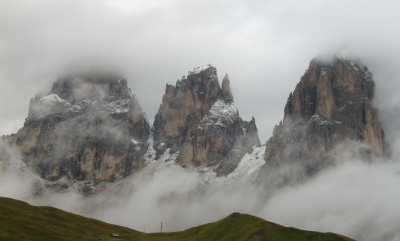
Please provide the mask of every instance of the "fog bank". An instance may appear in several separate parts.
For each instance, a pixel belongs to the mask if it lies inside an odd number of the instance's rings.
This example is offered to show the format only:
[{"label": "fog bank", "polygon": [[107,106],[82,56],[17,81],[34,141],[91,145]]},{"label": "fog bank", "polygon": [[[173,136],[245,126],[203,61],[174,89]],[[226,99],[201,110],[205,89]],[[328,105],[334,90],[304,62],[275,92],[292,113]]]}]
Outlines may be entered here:
[{"label": "fog bank", "polygon": [[356,160],[344,160],[336,166],[322,172],[305,182],[283,188],[276,191],[267,200],[264,195],[268,190],[244,184],[238,184],[222,188],[211,186],[201,188],[202,181],[199,174],[179,167],[160,169],[152,175],[144,173],[132,176],[122,181],[111,185],[101,193],[90,197],[84,197],[74,191],[59,194],[51,193],[35,193],[35,186],[39,185],[40,179],[27,172],[19,161],[14,159],[0,178],[0,195],[27,201],[35,205],[50,205],[72,212],[142,231],[157,233],[160,229],[160,222],[163,222],[163,231],[178,231],[221,219],[233,212],[249,213],[273,222],[302,229],[342,234],[361,241],[383,240],[394,241],[400,239],[400,231],[398,227],[400,220],[400,166],[399,162],[376,160],[372,164]]}]

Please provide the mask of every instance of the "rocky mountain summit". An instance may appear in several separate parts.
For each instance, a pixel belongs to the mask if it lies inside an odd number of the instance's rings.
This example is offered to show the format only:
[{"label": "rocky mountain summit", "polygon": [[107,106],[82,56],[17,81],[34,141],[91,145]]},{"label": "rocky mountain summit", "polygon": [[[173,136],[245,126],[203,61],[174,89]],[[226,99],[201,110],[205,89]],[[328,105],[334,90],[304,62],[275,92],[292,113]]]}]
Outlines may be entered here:
[{"label": "rocky mountain summit", "polygon": [[127,86],[127,80],[117,75],[101,73],[103,74],[80,74],[64,76],[55,81],[50,94],[43,96],[37,96],[30,101],[29,114],[25,121],[23,128],[16,133],[8,137],[8,142],[19,147],[24,162],[33,169],[43,178],[49,180],[56,180],[64,176],[70,179],[83,180],[98,180],[102,181],[119,180],[139,169],[144,165],[143,154],[147,149],[147,141],[150,130],[147,118],[142,111],[138,101]]},{"label": "rocky mountain summit", "polygon": [[[1,138],[4,141],[20,149],[22,162],[13,166],[25,166],[45,180],[44,185],[59,187],[71,186],[86,194],[99,192],[93,185],[102,181],[105,187],[110,182],[117,181],[141,170],[145,173],[153,173],[162,168],[194,168],[205,184],[214,183],[225,186],[244,180],[258,181],[276,186],[298,181],[340,161],[336,157],[370,160],[387,155],[390,151],[380,124],[378,112],[373,105],[375,84],[368,69],[359,62],[350,60],[337,54],[331,62],[314,59],[293,92],[289,96],[284,111],[283,121],[274,128],[273,135],[267,142],[265,147],[260,145],[255,119],[248,121],[242,120],[235,105],[228,75],[219,83],[216,68],[210,65],[195,68],[174,85],[167,84],[152,129],[136,98],[127,86],[127,80],[118,75],[108,73],[72,74],[61,77],[55,81],[49,94],[34,97],[30,102],[29,113],[22,128],[15,134]],[[10,153],[0,146],[0,159],[10,159]],[[260,154],[264,153],[265,165]]]},{"label": "rocky mountain summit", "polygon": [[[309,68],[301,78],[294,91],[290,94],[285,107],[283,121],[274,127],[273,135],[266,143],[265,159],[266,163],[262,169],[260,176],[264,176],[264,179],[271,179],[283,181],[296,175],[290,171],[285,174],[276,171],[281,168],[285,169],[289,165],[296,165],[303,175],[315,173],[322,168],[335,163],[338,156],[343,157],[342,153],[347,153],[349,158],[355,157],[368,160],[373,156],[381,157],[388,154],[390,148],[385,141],[384,133],[381,127],[377,110],[373,105],[375,84],[372,78],[372,74],[367,68],[357,61],[350,60],[340,55],[335,55],[332,63],[325,63],[319,59],[313,59],[310,63]],[[276,177],[278,172],[281,177]]]},{"label": "rocky mountain summit", "polygon": [[175,86],[167,84],[164,96],[154,122],[154,148],[157,152],[157,158],[169,148],[170,153],[179,152],[176,162],[184,167],[189,166],[211,166],[218,165],[216,172],[220,175],[224,175],[233,171],[243,156],[255,146],[260,144],[257,129],[254,118],[248,122],[241,119],[238,111],[234,104],[228,75],[225,76],[220,87],[217,76],[217,71],[215,67],[207,65],[195,69],[189,72],[187,77],[177,81]]},{"label": "rocky mountain summit", "polygon": [[[254,118],[248,122],[241,119],[233,101],[228,74],[219,85],[215,66],[208,65],[191,70],[187,77],[177,81],[175,86],[167,85],[165,94],[154,122],[154,131],[150,131],[149,123],[136,98],[127,86],[127,80],[118,75],[107,73],[91,73],[66,75],[56,80],[49,94],[37,96],[31,100],[28,114],[23,127],[15,134],[2,138],[9,144],[17,146],[20,150],[22,161],[42,178],[49,181],[56,181],[65,176],[67,180],[88,181],[117,181],[143,168],[148,160],[157,159],[168,150],[169,154],[177,156],[176,162],[183,167],[208,167],[218,165],[215,171],[220,175],[228,174],[234,170],[243,156],[260,143]],[[147,153],[150,142],[155,151],[155,155]]]}]

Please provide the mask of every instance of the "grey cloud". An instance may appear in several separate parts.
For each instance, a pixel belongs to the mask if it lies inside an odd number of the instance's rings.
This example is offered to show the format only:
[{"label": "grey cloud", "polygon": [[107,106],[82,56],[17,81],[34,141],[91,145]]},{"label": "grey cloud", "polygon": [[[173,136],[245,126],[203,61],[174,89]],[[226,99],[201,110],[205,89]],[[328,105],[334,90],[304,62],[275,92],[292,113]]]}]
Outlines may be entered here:
[{"label": "grey cloud", "polygon": [[398,58],[396,53],[400,37],[396,30],[398,4],[390,1],[370,1],[360,4],[356,1],[304,1],[300,4],[295,1],[272,2],[256,1],[203,1],[192,3],[181,1],[59,1],[55,2],[43,1],[32,2],[20,0],[16,1],[3,1],[2,50],[2,103],[8,103],[13,96],[13,104],[2,104],[2,133],[15,132],[22,123],[26,114],[28,99],[44,89],[48,89],[52,82],[68,64],[77,62],[82,63],[95,60],[119,67],[126,77],[151,121],[156,112],[163,93],[165,83],[173,83],[192,68],[210,63],[218,68],[220,80],[225,73],[230,73],[236,104],[245,120],[255,116],[263,143],[269,137],[275,124],[282,118],[282,111],[287,97],[307,67],[309,60],[319,54],[330,56],[345,46],[363,57],[369,52],[371,57],[390,60],[391,65],[397,67]]}]

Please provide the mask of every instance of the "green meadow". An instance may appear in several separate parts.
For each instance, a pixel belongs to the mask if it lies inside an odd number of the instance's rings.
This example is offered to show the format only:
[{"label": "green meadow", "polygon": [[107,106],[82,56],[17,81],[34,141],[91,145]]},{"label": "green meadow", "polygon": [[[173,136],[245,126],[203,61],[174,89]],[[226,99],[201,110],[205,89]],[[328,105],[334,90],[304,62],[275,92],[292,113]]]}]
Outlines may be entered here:
[{"label": "green meadow", "polygon": [[[127,240],[170,241],[194,241],[198,240],[221,241],[239,240],[248,241],[320,241],[351,241],[352,239],[333,233],[323,233],[301,230],[290,227],[286,227],[246,214],[234,213],[223,219],[216,222],[206,224],[178,232],[150,233],[144,233],[124,227],[110,224],[93,219],[66,212],[56,208],[30,205],[24,202],[8,198],[0,197],[0,240],[39,240],[43,241],[50,240]],[[115,238],[110,236],[110,233],[116,233],[121,237]]]}]

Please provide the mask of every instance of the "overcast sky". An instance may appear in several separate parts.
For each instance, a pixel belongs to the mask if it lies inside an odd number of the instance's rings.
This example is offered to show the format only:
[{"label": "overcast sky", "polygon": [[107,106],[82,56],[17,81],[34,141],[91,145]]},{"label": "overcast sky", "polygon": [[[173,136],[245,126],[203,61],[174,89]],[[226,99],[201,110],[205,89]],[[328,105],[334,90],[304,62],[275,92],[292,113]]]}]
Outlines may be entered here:
[{"label": "overcast sky", "polygon": [[243,119],[248,120],[254,115],[261,139],[264,143],[270,136],[274,126],[283,118],[283,109],[287,98],[308,66],[310,60],[317,55],[330,56],[340,50],[346,50],[350,55],[361,59],[373,71],[378,87],[378,105],[386,107],[388,102],[397,107],[398,100],[396,91],[399,86],[400,54],[400,2],[396,1],[308,0],[269,1],[209,0],[194,1],[174,0],[157,1],[149,0],[35,0],[1,0],[1,89],[0,134],[11,134],[21,128],[28,111],[29,101],[36,93],[50,90],[53,81],[70,66],[96,62],[117,68],[127,77],[129,85],[138,98],[152,124],[167,83],[173,84],[190,70],[196,67],[210,63],[217,67],[219,80],[228,72],[235,102]]}]

